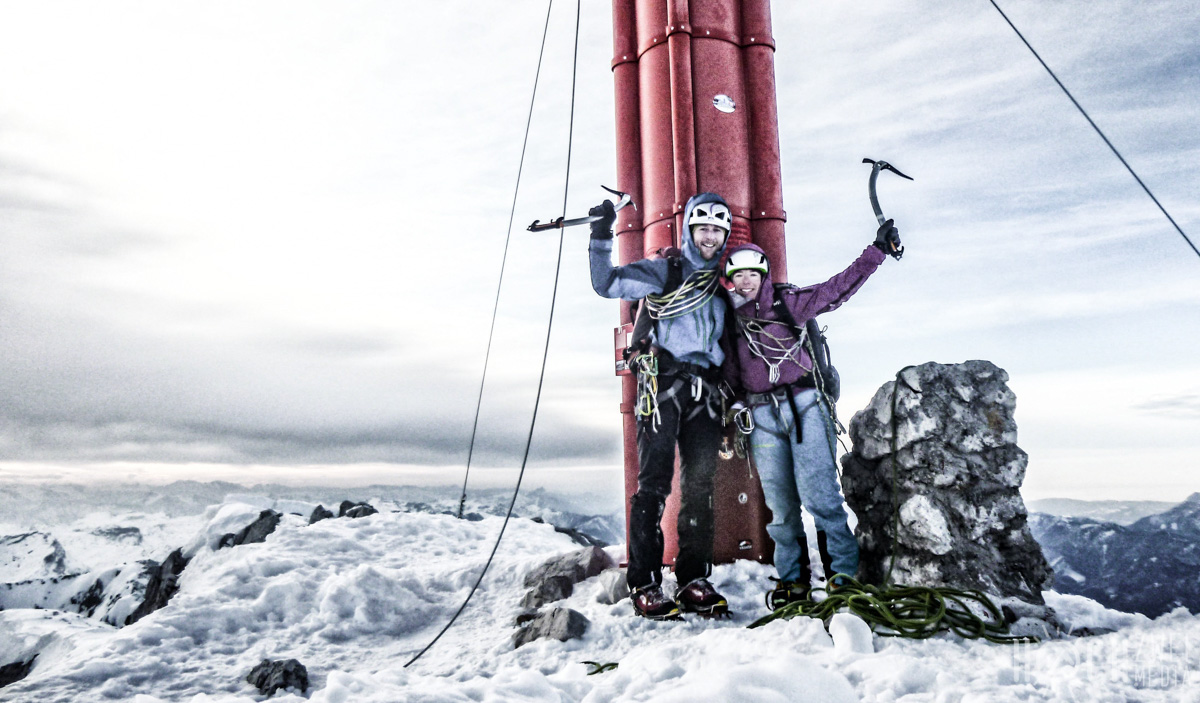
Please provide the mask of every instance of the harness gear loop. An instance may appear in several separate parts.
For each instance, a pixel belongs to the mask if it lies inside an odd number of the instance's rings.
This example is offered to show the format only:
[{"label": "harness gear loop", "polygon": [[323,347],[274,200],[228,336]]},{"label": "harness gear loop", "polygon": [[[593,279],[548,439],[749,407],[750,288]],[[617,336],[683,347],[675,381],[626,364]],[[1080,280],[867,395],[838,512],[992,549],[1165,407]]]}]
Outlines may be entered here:
[{"label": "harness gear loop", "polygon": [[647,353],[636,356],[632,364],[636,370],[637,384],[637,399],[636,414],[641,417],[652,417],[651,428],[656,431],[661,422],[658,399],[658,358],[654,354]]}]

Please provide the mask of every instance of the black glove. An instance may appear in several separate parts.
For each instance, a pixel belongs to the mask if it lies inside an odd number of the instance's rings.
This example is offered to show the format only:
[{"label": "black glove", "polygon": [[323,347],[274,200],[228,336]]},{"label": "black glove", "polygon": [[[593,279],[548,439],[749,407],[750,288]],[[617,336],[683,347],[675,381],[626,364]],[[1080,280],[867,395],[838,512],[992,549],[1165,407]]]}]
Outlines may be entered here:
[{"label": "black glove", "polygon": [[616,219],[616,211],[613,203],[609,200],[605,200],[601,204],[591,208],[588,213],[589,216],[598,216],[600,219],[590,223],[591,233],[591,239],[611,240],[613,237],[612,227]]},{"label": "black glove", "polygon": [[892,219],[888,219],[878,228],[876,238],[873,244],[882,251],[896,259],[900,259],[904,250],[897,230]]}]

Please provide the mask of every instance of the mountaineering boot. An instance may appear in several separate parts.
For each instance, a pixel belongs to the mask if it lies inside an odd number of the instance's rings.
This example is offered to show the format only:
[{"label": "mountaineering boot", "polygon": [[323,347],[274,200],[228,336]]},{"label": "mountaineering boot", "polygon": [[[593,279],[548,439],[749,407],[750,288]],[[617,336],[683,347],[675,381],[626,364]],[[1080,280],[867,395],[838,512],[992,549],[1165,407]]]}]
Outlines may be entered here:
[{"label": "mountaineering boot", "polygon": [[636,615],[652,620],[658,620],[681,619],[680,612],[675,602],[667,598],[658,584],[651,585],[636,589],[631,597]]},{"label": "mountaineering boot", "polygon": [[686,612],[693,612],[705,616],[716,616],[728,614],[728,604],[725,598],[716,591],[706,578],[701,577],[690,582],[680,589],[675,597],[680,609]]},{"label": "mountaineering boot", "polygon": [[773,611],[791,603],[808,599],[810,584],[806,581],[778,581],[776,587],[768,592],[766,598],[767,607]]}]

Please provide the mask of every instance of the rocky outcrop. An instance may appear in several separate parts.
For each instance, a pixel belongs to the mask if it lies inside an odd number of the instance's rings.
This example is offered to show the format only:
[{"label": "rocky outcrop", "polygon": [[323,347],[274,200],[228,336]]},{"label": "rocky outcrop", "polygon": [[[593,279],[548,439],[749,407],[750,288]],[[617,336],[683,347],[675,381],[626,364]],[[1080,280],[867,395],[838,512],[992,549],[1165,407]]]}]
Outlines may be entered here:
[{"label": "rocky outcrop", "polygon": [[243,528],[239,532],[226,534],[219,541],[219,548],[238,546],[244,544],[265,542],[267,536],[275,531],[282,517],[281,514],[273,510],[263,510],[255,521]]},{"label": "rocky outcrop", "polygon": [[571,596],[576,583],[598,575],[607,569],[615,567],[617,563],[602,549],[594,546],[548,560],[527,575],[523,584],[529,589],[522,602],[524,608],[537,608],[545,604]]},{"label": "rocky outcrop", "polygon": [[568,608],[556,607],[545,613],[541,613],[526,621],[514,635],[513,644],[515,648],[541,638],[550,638],[562,641],[580,637],[585,634],[590,622],[586,617],[577,611]]},{"label": "rocky outcrop", "polygon": [[365,502],[357,502],[346,500],[341,502],[336,515],[322,505],[318,505],[312,512],[309,518],[309,525],[321,520],[339,517],[359,518],[379,513],[377,509]]},{"label": "rocky outcrop", "polygon": [[255,687],[263,695],[270,696],[278,691],[290,689],[302,693],[307,691],[309,683],[307,668],[296,659],[279,660],[275,661],[264,659],[259,665],[255,666],[247,676],[246,681]]},{"label": "rocky outcrop", "polygon": [[334,513],[327,509],[322,505],[317,505],[310,515],[309,520],[310,525],[322,520],[333,518],[335,517]]},{"label": "rocky outcrop", "polygon": [[125,620],[124,625],[129,625],[157,610],[165,607],[178,590],[178,578],[190,561],[182,556],[182,550],[178,549],[173,552],[159,565],[150,574],[144,593],[144,598],[135,610]]},{"label": "rocky outcrop", "polygon": [[38,655],[34,654],[29,660],[14,662],[0,666],[0,688],[16,682],[26,678],[31,671]]},{"label": "rocky outcrop", "polygon": [[969,588],[1039,606],[1044,604],[1041,593],[1052,581],[1052,571],[1027,526],[1027,513],[1019,491],[1024,478],[1028,456],[1016,445],[1015,396],[1007,385],[1007,373],[986,360],[950,365],[931,363],[906,368],[878,390],[868,407],[854,415],[849,430],[854,450],[843,458],[842,482],[848,504],[858,517],[857,535],[862,553],[859,578],[878,584],[890,575],[891,583]]},{"label": "rocky outcrop", "polygon": [[341,503],[339,507],[339,517],[359,518],[378,513],[377,509],[365,502],[355,502],[347,500]]}]

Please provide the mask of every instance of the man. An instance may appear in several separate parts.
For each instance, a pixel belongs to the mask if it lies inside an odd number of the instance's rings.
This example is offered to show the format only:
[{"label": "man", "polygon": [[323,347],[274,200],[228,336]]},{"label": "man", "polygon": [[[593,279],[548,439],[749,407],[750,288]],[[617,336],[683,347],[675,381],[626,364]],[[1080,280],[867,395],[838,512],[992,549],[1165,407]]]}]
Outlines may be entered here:
[{"label": "man", "polygon": [[774,561],[780,584],[766,598],[772,610],[808,597],[806,541],[801,516],[802,502],[813,516],[818,530],[824,532],[831,564],[826,567],[829,589],[838,586],[833,574],[856,575],[859,556],[858,545],[848,523],[834,461],[836,450],[832,421],[814,369],[812,350],[805,333],[805,321],[838,307],[853,295],[886,258],[885,252],[897,252],[899,234],[890,219],[879,227],[876,239],[846,270],[823,283],[808,287],[775,289],[770,277],[770,263],[762,250],[753,244],[740,245],[731,252],[724,271],[733,285],[731,296],[736,314],[730,354],[726,358],[722,373],[733,388],[744,390],[753,420],[749,443],[773,520],[766,528],[775,543]]},{"label": "man", "polygon": [[[727,601],[709,584],[713,549],[713,485],[721,433],[722,400],[718,386],[724,353],[719,342],[725,326],[726,302],[717,267],[731,228],[732,216],[728,205],[714,193],[702,193],[690,199],[684,210],[685,231],[679,258],[644,259],[616,268],[612,264],[614,208],[609,200],[589,212],[602,218],[593,224],[589,251],[592,286],[601,296],[632,301],[646,298],[647,311],[653,322],[649,334],[649,352],[632,360],[639,376],[639,413],[637,429],[639,467],[638,488],[630,504],[628,581],[636,614],[655,620],[679,618],[680,610],[715,616],[729,611]],[[661,587],[664,546],[660,523],[674,472],[676,442],[680,448],[681,508],[677,525],[679,552],[674,566],[679,587],[674,602],[666,597]]]}]

